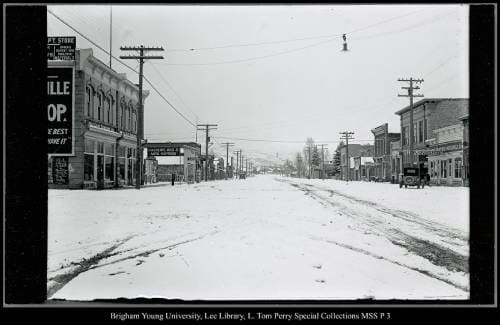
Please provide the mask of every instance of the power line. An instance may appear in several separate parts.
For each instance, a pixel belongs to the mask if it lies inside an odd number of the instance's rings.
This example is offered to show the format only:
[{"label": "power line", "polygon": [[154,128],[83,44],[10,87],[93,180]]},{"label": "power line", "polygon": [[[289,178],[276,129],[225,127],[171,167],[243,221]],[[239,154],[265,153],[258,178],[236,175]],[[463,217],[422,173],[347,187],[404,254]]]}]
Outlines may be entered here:
[{"label": "power line", "polygon": [[182,98],[161,73],[158,68],[153,65],[151,65],[155,70],[162,80],[172,91],[184,105],[187,109],[189,111],[193,114],[196,119],[199,119],[198,115],[192,111]]},{"label": "power line", "polygon": [[[110,53],[106,50],[93,41],[66,22],[61,18],[52,12],[51,10],[47,9],[47,11],[57,19],[77,33],[82,37],[102,51],[110,56]],[[193,126],[196,126],[196,124],[192,122],[187,118],[172,104],[160,93],[148,78],[144,75],[144,79],[166,103],[186,121]],[[140,73],[130,66],[126,64],[119,59],[112,55],[112,58],[134,72],[138,74]]]},{"label": "power line", "polygon": [[424,9],[417,10],[409,13],[393,17],[389,19],[380,22],[347,32],[326,35],[320,36],[316,36],[297,38],[292,39],[261,42],[225,45],[210,47],[204,47],[184,49],[167,49],[168,52],[189,52],[210,50],[214,50],[231,48],[248,47],[266,45],[287,43],[299,41],[320,39],[323,38],[329,38],[342,36],[344,34],[348,35],[354,33],[382,24],[411,15],[426,9],[425,7]]},{"label": "power line", "polygon": [[[257,60],[287,54],[322,45],[336,40],[339,36],[352,34],[352,33],[367,29],[380,24],[407,16],[414,13],[424,10],[423,9],[404,15],[392,18],[386,21],[375,24],[346,33],[333,34],[329,36],[325,36],[308,38],[303,38],[304,40],[322,38],[329,38],[329,39],[302,47],[278,52],[266,55],[234,60],[214,62],[198,63],[160,63],[161,65],[174,66],[202,66],[219,65],[239,63]],[[370,36],[362,38],[353,38],[359,40],[372,38],[397,33],[408,30],[421,27],[438,20],[455,12],[450,12],[440,17],[424,23],[419,23],[405,28],[401,30],[392,31]],[[299,39],[292,40],[269,42],[270,43],[280,43],[294,41]],[[204,49],[228,48],[233,46],[221,46],[223,47],[205,48]],[[244,46],[257,45],[262,43],[254,43],[252,44],[243,44]],[[187,51],[192,51],[196,49],[191,49]]]},{"label": "power line", "polygon": [[226,64],[239,63],[256,60],[277,56],[286,54],[303,50],[309,48],[319,46],[326,43],[334,41],[337,38],[332,38],[325,41],[323,41],[309,45],[298,48],[283,51],[267,55],[260,56],[241,59],[226,61],[215,62],[205,63],[170,63],[160,64],[158,65],[175,66],[195,66],[218,65],[222,65]]},{"label": "power line", "polygon": [[[304,141],[281,140],[277,140],[259,139],[236,138],[228,137],[221,137],[218,136],[213,138],[228,140],[238,140],[242,141],[259,142],[280,143],[298,143],[303,144],[306,142]],[[319,141],[317,142],[330,143],[338,143],[343,141],[337,140],[322,140],[324,141]],[[374,139],[369,139],[371,140],[357,140],[362,142],[367,141],[371,141]]]},{"label": "power line", "polygon": [[435,22],[438,21],[442,20],[443,18],[455,13],[454,9],[453,11],[446,11],[428,19],[426,19],[417,23],[403,28],[370,35],[358,37],[354,37],[350,39],[355,40],[363,40],[376,38],[381,37],[388,35],[395,34],[422,27]]}]

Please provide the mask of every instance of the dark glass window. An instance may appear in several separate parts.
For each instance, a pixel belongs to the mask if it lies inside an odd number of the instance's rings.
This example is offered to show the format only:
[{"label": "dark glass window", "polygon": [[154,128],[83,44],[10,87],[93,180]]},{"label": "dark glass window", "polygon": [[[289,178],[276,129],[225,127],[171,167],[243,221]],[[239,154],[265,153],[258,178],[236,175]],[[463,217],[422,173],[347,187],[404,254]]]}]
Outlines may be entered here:
[{"label": "dark glass window", "polygon": [[85,154],[84,157],[84,180],[87,181],[93,181],[94,179],[94,155],[89,154]]},{"label": "dark glass window", "polygon": [[105,157],[105,179],[111,181],[115,180],[114,179],[114,158],[112,157]]}]

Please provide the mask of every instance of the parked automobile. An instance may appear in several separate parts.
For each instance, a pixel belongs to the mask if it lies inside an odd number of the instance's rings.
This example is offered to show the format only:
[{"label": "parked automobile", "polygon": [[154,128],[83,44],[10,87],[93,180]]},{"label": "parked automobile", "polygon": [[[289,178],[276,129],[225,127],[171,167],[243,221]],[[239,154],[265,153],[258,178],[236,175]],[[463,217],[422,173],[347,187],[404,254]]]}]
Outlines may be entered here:
[{"label": "parked automobile", "polygon": [[409,186],[415,186],[418,188],[422,187],[423,189],[424,187],[424,183],[422,179],[421,180],[421,175],[420,168],[416,167],[403,167],[403,172],[400,176],[400,188],[404,187],[406,188]]}]

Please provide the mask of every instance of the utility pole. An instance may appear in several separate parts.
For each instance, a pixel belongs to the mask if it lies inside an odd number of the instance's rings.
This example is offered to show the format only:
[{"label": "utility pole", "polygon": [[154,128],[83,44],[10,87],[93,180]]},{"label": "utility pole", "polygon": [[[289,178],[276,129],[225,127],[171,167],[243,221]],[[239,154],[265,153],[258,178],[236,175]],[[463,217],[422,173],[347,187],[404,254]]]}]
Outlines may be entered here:
[{"label": "utility pole", "polygon": [[[243,159],[242,150],[240,150],[240,158],[239,169],[239,173],[241,173],[243,170]],[[240,174],[238,175],[240,176]]]},{"label": "utility pole", "polygon": [[347,167],[347,171],[346,180],[348,183],[350,176],[350,161],[348,147],[348,140],[350,139],[354,139],[352,136],[354,133],[355,132],[345,131],[339,133],[343,135],[341,138],[341,139],[346,141],[346,153]]},{"label": "utility pole", "polygon": [[241,153],[241,150],[238,150],[234,152],[237,154],[236,165],[237,163],[236,167],[235,172],[236,170],[236,177],[240,176],[239,175],[239,161],[240,157],[239,157]]},{"label": "utility pole", "polygon": [[121,59],[130,59],[139,60],[140,65],[139,76],[139,96],[138,118],[137,141],[136,164],[136,189],[140,189],[140,186],[142,182],[142,163],[143,165],[142,156],[143,154],[142,141],[144,137],[144,120],[143,97],[142,99],[143,91],[143,68],[144,60],[157,59],[164,59],[164,56],[149,56],[145,55],[145,52],[150,51],[164,51],[163,47],[147,47],[140,45],[141,46],[125,47],[119,47],[123,51],[138,51],[139,55],[120,56]]},{"label": "utility pole", "polygon": [[400,87],[403,89],[407,89],[409,94],[405,95],[398,94],[398,97],[410,97],[410,137],[409,141],[410,153],[410,162],[412,167],[414,164],[414,150],[413,146],[414,138],[413,113],[413,97],[424,97],[424,94],[414,94],[413,91],[421,88],[419,86],[415,86],[412,84],[416,83],[418,84],[423,82],[423,79],[416,79],[412,78],[406,79],[401,78],[397,81],[404,82],[409,82],[409,87]]},{"label": "utility pole", "polygon": [[209,134],[209,130],[216,130],[217,124],[197,124],[197,127],[202,127],[199,129],[197,128],[197,130],[203,130],[206,131],[206,142],[205,153],[206,151],[205,160],[205,181],[208,181],[208,152]]},{"label": "utility pole", "polygon": [[110,7],[110,43],[109,60],[109,64],[110,70],[112,67],[112,4]]},{"label": "utility pole", "polygon": [[324,179],[324,171],[325,173],[324,168],[324,147],[327,147],[327,144],[320,144],[321,148],[322,156],[322,163],[321,167],[322,165],[321,174],[321,179]]},{"label": "utility pole", "polygon": [[308,147],[309,163],[309,178],[311,178],[311,146],[309,143]]},{"label": "utility pole", "polygon": [[227,143],[222,143],[222,145],[226,145],[226,164],[225,175],[226,181],[228,178],[228,167],[229,163],[228,156],[229,158],[228,153],[229,146],[234,146],[234,143],[230,143],[226,142]]}]

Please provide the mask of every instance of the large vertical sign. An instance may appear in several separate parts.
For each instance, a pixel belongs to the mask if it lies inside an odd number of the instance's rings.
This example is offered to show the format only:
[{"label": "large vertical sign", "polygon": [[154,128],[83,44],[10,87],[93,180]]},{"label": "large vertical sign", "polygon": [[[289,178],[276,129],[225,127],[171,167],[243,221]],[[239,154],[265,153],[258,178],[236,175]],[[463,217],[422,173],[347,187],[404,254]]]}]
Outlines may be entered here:
[{"label": "large vertical sign", "polygon": [[70,156],[74,154],[74,136],[73,132],[74,116],[74,66],[52,66],[47,68],[48,74],[47,85],[48,97],[47,109],[48,123],[48,154],[63,156]]}]

